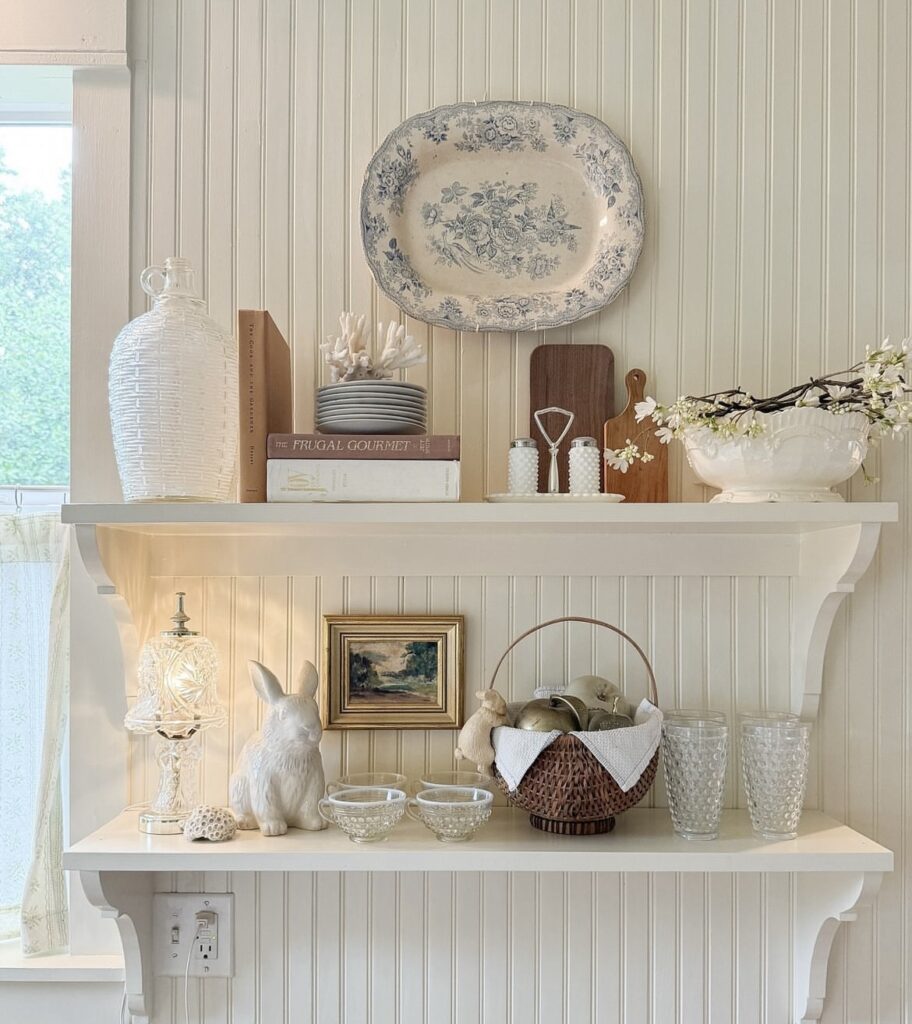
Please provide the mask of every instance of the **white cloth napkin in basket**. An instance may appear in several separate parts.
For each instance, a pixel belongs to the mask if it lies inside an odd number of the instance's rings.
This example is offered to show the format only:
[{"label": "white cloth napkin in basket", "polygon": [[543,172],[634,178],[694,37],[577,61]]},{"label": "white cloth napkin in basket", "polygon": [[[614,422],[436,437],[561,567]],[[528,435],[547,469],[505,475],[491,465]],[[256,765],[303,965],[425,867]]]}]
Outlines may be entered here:
[{"label": "white cloth napkin in basket", "polygon": [[[644,699],[635,712],[634,726],[620,729],[570,733],[580,740],[609,773],[622,791],[626,792],[634,786],[651,760],[660,743],[663,715],[660,709]],[[497,770],[507,783],[510,791],[515,791],[525,774],[542,751],[561,735],[561,731],[537,732],[503,726],[493,730],[492,736]]]},{"label": "white cloth napkin in basket", "polygon": [[542,751],[563,733],[559,730],[545,732],[519,729],[507,726],[500,726],[492,730],[492,742],[495,752],[495,763],[500,774],[507,783],[511,793],[516,790],[525,774]]}]

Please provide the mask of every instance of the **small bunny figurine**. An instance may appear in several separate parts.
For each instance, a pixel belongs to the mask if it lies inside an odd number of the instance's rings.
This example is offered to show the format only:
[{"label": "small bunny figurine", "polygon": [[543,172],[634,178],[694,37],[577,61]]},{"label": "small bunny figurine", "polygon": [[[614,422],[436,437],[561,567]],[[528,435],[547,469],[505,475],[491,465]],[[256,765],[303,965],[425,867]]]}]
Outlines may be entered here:
[{"label": "small bunny figurine", "polygon": [[230,804],[241,830],[259,828],[264,836],[283,835],[291,827],[314,831],[326,828],[326,823],[318,814],[318,803],[324,794],[324,772],[319,746],[322,730],[318,708],[314,697],[318,684],[318,676],[313,663],[305,662],[299,677],[296,694],[286,694],[276,676],[260,663],[251,660],[248,665],[253,684],[259,697],[270,706],[262,730],[251,736],[243,747],[229,785]]},{"label": "small bunny figurine", "polygon": [[507,718],[507,706],[502,696],[495,689],[477,691],[476,698],[482,702],[480,707],[472,714],[462,727],[457,740],[458,745],[454,753],[457,758],[474,762],[480,773],[487,773],[496,758],[491,739],[491,733],[494,728],[506,724]]}]

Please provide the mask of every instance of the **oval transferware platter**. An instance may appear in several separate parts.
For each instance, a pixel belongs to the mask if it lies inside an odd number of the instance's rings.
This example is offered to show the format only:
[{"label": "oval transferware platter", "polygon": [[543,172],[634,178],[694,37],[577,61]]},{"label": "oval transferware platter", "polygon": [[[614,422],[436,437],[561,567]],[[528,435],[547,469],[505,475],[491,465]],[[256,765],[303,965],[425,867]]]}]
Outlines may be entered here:
[{"label": "oval transferware platter", "polygon": [[486,101],[445,106],[409,118],[392,132],[368,164],[361,195],[361,228],[366,258],[381,289],[411,317],[458,330],[526,330],[565,325],[592,314],[615,298],[634,270],[644,239],[643,189],[627,148],[604,123],[587,113],[552,104]]}]

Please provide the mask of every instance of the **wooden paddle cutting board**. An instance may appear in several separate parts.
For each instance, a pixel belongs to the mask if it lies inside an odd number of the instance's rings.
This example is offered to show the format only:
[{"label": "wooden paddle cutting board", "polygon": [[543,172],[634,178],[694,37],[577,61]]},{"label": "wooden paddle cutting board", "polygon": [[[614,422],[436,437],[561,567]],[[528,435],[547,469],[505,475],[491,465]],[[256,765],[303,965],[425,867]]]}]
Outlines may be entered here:
[{"label": "wooden paddle cutting board", "polygon": [[[613,354],[608,347],[597,344],[542,344],[532,351],[530,362],[530,437],[535,438],[539,451],[539,491],[547,492],[549,451],[534,420],[534,412],[552,406],[574,412],[574,420],[567,437],[560,447],[559,466],[561,491],[568,490],[568,457],[570,442],[574,437],[591,436],[598,442],[605,420],[613,414],[614,370]],[[557,437],[566,421],[556,414],[547,414],[541,418],[551,437]]]},{"label": "wooden paddle cutting board", "polygon": [[648,418],[637,424],[635,417],[635,405],[645,398],[646,373],[639,369],[633,369],[626,376],[628,402],[622,413],[604,423],[603,444],[605,449],[618,449],[626,447],[628,439],[637,444],[641,451],[647,451],[654,456],[653,461],[646,463],[635,461],[624,474],[604,464],[603,471],[603,492],[623,494],[628,502],[668,502],[668,449],[655,436],[656,425]]}]

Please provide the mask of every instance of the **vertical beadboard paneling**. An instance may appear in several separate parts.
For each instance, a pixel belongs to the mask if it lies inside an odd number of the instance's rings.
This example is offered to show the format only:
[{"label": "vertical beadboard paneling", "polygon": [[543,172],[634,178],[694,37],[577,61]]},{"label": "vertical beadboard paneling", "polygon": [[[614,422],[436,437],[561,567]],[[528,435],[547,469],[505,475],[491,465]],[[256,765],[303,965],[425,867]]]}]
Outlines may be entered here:
[{"label": "vertical beadboard paneling", "polygon": [[[133,271],[179,251],[198,263],[213,315],[230,325],[237,306],[267,304],[292,343],[297,428],[311,428],[314,386],[323,377],[317,347],[345,306],[388,320],[396,309],[377,293],[361,254],[357,204],[364,164],[387,131],[406,115],[464,97],[546,98],[597,112],[630,144],[647,192],[647,241],[632,287],[600,314],[561,332],[466,336],[409,322],[429,350],[428,365],[408,370],[408,379],[428,384],[432,429],[464,434],[466,499],[503,487],[505,445],[528,426],[528,356],[538,343],[605,342],[616,352],[619,394],[624,370],[640,364],[661,396],[739,383],[752,390],[783,386],[795,375],[848,364],[867,342],[908,333],[912,252],[909,115],[912,110],[912,18],[907,0],[768,0],[663,2],[631,0],[139,0],[131,7]],[[190,987],[209,1024],[263,1020],[339,1021],[696,1021],[776,1024],[787,1015],[791,892],[788,879],[620,876],[312,876],[207,877],[238,894],[238,973],[233,980]],[[252,656],[292,679],[305,658],[319,657],[321,614],[342,611],[462,612],[467,618],[468,706],[509,638],[543,618],[572,613],[606,617],[646,642],[667,702],[733,709],[785,705],[788,695],[790,585],[786,579],[708,578],[217,578],[155,581],[149,618],[165,622],[179,585],[222,655],[229,726],[205,737],[204,798],[219,803],[239,748],[263,715],[245,667]],[[912,527],[907,517],[886,531],[876,567],[836,619],[809,795],[818,805],[897,850],[899,865],[876,909],[837,938],[826,1022],[899,1020],[907,1009],[912,968],[908,756],[912,715],[904,681],[912,670],[912,643],[901,643],[911,596],[905,577]],[[523,642],[504,670],[503,691],[521,699],[535,683],[596,670],[641,693],[642,669],[615,636],[572,625]],[[367,735],[328,733],[322,743],[327,774],[395,765],[411,776],[452,765],[453,733],[434,731]],[[910,479],[908,450],[894,447],[870,460],[882,484],[846,488],[853,498],[904,499]],[[155,780],[150,742],[136,740],[130,758],[132,799],[147,797]],[[160,982],[158,1020],[178,1024],[182,982]],[[678,457],[672,461],[672,494],[689,501],[705,497]],[[732,745],[728,803],[743,805],[737,744]],[[648,800],[665,803],[661,782]]]}]

